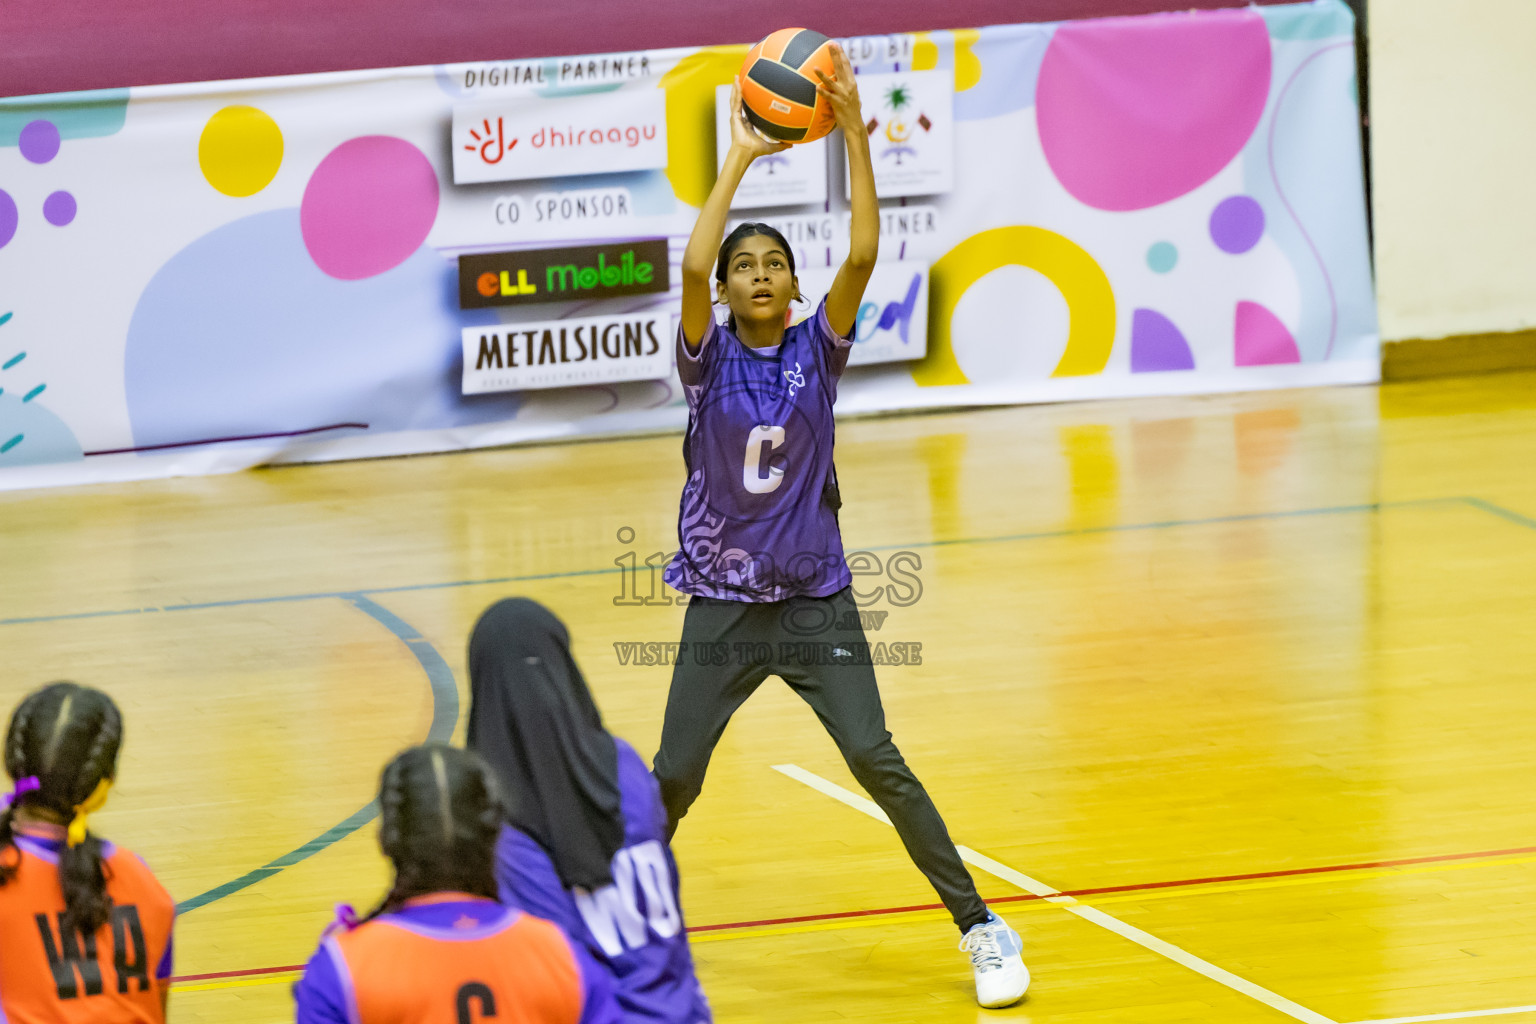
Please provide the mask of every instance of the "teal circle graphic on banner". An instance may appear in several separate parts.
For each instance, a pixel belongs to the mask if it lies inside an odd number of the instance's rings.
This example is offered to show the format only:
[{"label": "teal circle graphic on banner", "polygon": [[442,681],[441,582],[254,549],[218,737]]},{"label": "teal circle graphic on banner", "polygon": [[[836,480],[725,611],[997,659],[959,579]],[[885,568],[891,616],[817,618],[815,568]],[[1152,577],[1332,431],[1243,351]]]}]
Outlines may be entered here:
[{"label": "teal circle graphic on banner", "polygon": [[1178,250],[1172,243],[1161,241],[1152,245],[1148,250],[1146,258],[1149,268],[1155,272],[1161,274],[1169,272],[1176,266],[1178,259]]}]

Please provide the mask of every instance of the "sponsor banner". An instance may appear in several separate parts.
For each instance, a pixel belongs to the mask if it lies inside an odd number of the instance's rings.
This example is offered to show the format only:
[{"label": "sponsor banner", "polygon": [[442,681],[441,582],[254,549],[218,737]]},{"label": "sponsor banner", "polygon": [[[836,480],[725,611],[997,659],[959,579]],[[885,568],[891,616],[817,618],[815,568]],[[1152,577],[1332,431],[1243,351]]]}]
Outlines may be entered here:
[{"label": "sponsor banner", "polygon": [[[592,183],[592,178],[574,177],[554,183],[539,181],[444,187],[434,231],[436,249],[450,257],[459,253],[502,250],[544,243],[553,246],[598,240],[640,238],[685,234],[691,221],[683,219],[690,211],[685,207],[657,211],[653,202],[647,209],[645,197],[638,197],[630,184],[606,184],[596,187],[562,187]],[[643,189],[643,179],[664,172],[633,172],[622,176]]]},{"label": "sponsor banner", "polygon": [[[598,300],[604,273],[640,284],[642,252],[626,265],[623,249],[665,237],[675,259],[714,183],[716,92],[737,70],[740,54],[700,48],[361,71],[0,100],[0,489],[222,471],[263,463],[364,457],[683,426],[688,410],[670,361],[677,289]],[[1351,15],[1340,0],[1204,13],[850,39],[881,189],[880,260],[862,304],[853,361],[903,359],[853,373],[839,386],[839,413],[1359,383],[1379,376],[1379,346],[1366,227]],[[804,290],[817,299],[849,249],[839,141],[827,140],[825,200],[736,210],[732,218],[769,221],[790,238]],[[552,285],[544,268],[492,265],[499,307],[461,306],[447,280],[461,257],[577,246],[618,246],[618,260],[566,261],[582,298],[535,306]],[[1188,73],[1224,88],[1186,91],[1142,56],[1184,52]],[[77,267],[112,265],[80,302]],[[930,267],[913,294],[910,267]],[[550,388],[484,397],[490,388]]]},{"label": "sponsor banner", "polygon": [[460,307],[466,309],[576,300],[587,301],[612,297],[669,291],[668,242],[664,238],[600,245],[462,255],[458,258]]},{"label": "sponsor banner", "polygon": [[547,98],[524,96],[498,101],[454,106],[452,120],[453,179],[455,184],[517,180],[663,168],[667,163],[666,110],[664,92],[651,88],[634,88],[570,97]]},{"label": "sponsor banner", "polygon": [[625,315],[579,318],[464,328],[461,339],[463,356],[462,393],[473,394],[579,386],[667,378],[672,372],[672,311],[662,310]]},{"label": "sponsor banner", "polygon": [[[752,163],[734,195],[731,206],[732,210],[825,203],[827,196],[827,159],[828,137],[813,142],[793,145],[784,151],[759,158]],[[730,85],[721,85],[715,90],[716,132],[716,168],[722,168],[730,145]]]},{"label": "sponsor banner", "polygon": [[875,175],[877,195],[883,198],[947,194],[954,185],[954,99],[952,71],[936,70],[857,75],[857,80]]},{"label": "sponsor banner", "polygon": [[634,218],[635,205],[629,190],[623,186],[594,189],[576,189],[558,192],[540,192],[530,197],[517,195],[497,196],[492,202],[492,216],[498,226],[514,229],[523,228],[537,231],[569,225],[577,231],[622,227]]},{"label": "sponsor banner", "polygon": [[900,33],[881,36],[877,35],[838,38],[837,42],[844,51],[852,65],[893,63],[910,65],[913,61],[915,40],[913,34]]},{"label": "sponsor banner", "polygon": [[[866,287],[856,320],[853,346],[848,365],[896,362],[923,358],[927,352],[928,293],[929,265],[921,261],[894,261],[877,263]],[[830,288],[839,267],[805,269],[797,274],[801,292],[807,303],[796,316],[800,320],[814,313]]]},{"label": "sponsor banner", "polygon": [[452,76],[455,85],[467,92],[525,87],[562,88],[613,84],[650,77],[655,73],[653,54],[643,51],[546,60],[502,61],[461,65]]},{"label": "sponsor banner", "polygon": [[[741,223],[753,221],[767,224],[782,234],[794,250],[797,267],[832,266],[841,263],[848,253],[850,214],[845,210],[833,212],[780,213],[731,219],[726,227],[727,234]],[[938,206],[925,204],[881,207],[878,222],[881,259],[937,259],[944,251],[941,230],[944,218]]]}]

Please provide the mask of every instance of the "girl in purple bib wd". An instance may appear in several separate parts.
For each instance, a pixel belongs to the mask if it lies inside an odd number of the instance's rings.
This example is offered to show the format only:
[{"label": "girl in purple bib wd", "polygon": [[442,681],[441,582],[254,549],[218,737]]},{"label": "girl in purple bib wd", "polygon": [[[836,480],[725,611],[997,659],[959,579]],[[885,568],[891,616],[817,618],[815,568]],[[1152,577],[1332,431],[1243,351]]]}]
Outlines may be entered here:
[{"label": "girl in purple bib wd", "polygon": [[625,1024],[711,1024],[711,1013],[694,973],[679,896],[679,881],[657,785],[639,755],[627,743],[609,733],[571,652],[568,630],[547,607],[524,597],[495,602],[478,620],[469,641],[470,708],[466,743],[492,767],[506,804],[508,821],[496,845],[496,879],[502,901],[560,925],[611,977]]},{"label": "girl in purple bib wd", "polygon": [[[962,932],[961,949],[970,953],[979,1003],[992,1008],[1022,999],[1029,980],[1018,935],[984,905],[929,796],[905,763],[886,728],[878,688],[858,619],[838,526],[839,497],[832,457],[836,387],[849,356],[857,312],[878,251],[878,210],[870,154],[852,69],[838,49],[833,79],[823,78],[819,90],[830,99],[847,146],[851,193],[850,250],[823,303],[805,322],[786,328],[788,307],[799,295],[791,246],[768,225],[743,223],[718,247],[734,192],[753,159],[786,148],[760,137],[743,118],[739,89],[732,91],[731,148],[685,250],[677,365],[691,414],[683,445],[687,476],[680,504],[679,551],[663,574],[668,585],[690,596],[654,770],[665,803],[669,836],[700,792],[709,759],[731,715],[770,674],[776,674],[810,704],[837,744],[854,776],[888,815],[916,866],[927,876]],[[777,659],[782,644],[803,650],[807,640],[830,655],[805,662]],[[731,651],[730,665],[693,656],[700,648]],[[743,663],[739,650],[771,651],[767,662]],[[727,325],[715,323],[712,297],[730,309]]]}]

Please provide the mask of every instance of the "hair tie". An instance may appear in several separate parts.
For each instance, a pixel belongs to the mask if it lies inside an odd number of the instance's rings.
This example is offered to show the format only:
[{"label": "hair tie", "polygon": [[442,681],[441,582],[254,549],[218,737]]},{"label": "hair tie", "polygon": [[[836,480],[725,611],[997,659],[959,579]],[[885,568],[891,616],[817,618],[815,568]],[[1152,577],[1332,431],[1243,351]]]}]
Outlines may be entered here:
[{"label": "hair tie", "polygon": [[17,779],[10,793],[6,795],[4,806],[9,809],[15,806],[22,796],[30,792],[38,791],[41,787],[40,779],[35,774]]},{"label": "hair tie", "polygon": [[322,938],[327,937],[337,932],[349,932],[358,927],[359,919],[354,907],[349,903],[337,903],[335,907],[335,915],[333,920],[323,931]]},{"label": "hair tie", "polygon": [[87,835],[88,823],[88,816],[102,808],[106,802],[111,783],[111,779],[103,778],[83,802],[75,806],[74,815],[68,827],[66,842],[68,847],[73,848],[83,843]]}]

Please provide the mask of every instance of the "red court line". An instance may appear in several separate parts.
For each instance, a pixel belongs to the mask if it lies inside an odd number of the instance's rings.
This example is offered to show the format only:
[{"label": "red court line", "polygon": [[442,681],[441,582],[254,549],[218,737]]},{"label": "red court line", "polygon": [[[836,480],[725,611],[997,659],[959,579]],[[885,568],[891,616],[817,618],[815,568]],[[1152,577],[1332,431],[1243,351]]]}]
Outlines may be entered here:
[{"label": "red court line", "polygon": [[303,965],[260,968],[182,976],[174,976],[169,980],[173,983],[178,983],[252,976],[303,971]]},{"label": "red court line", "polygon": [[1500,850],[1434,855],[1359,863],[1275,870],[1271,871],[1200,878],[1064,891],[1063,895],[1084,896],[1153,889],[1283,877],[1412,865],[1536,853],[1536,845]]},{"label": "red court line", "polygon": [[[1076,897],[1308,875],[1518,855],[1536,853],[1536,845],[1506,849],[1457,853],[1344,864],[1284,869],[1249,873],[1152,882],[1062,891],[1061,895]],[[942,903],[880,908],[693,926],[687,930],[692,933],[747,929],[757,927],[878,916],[943,909]],[[304,965],[294,965],[172,977],[171,982],[178,983],[302,971]],[[988,904],[1036,901],[1045,898],[1031,894],[1019,894],[987,899]]]},{"label": "red court line", "polygon": [[[943,909],[943,903],[898,907],[869,909],[740,922],[730,922],[688,927],[688,933],[699,933],[726,930],[733,930],[774,925],[843,919]],[[1039,897],[1026,895],[1026,899],[1035,899]],[[1005,897],[1005,899],[1015,899],[1018,897]],[[997,900],[990,900],[986,902],[1000,902]]]}]

